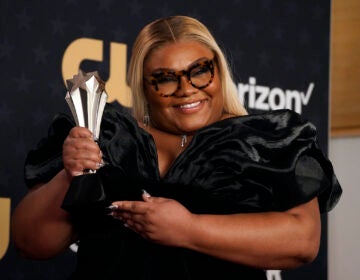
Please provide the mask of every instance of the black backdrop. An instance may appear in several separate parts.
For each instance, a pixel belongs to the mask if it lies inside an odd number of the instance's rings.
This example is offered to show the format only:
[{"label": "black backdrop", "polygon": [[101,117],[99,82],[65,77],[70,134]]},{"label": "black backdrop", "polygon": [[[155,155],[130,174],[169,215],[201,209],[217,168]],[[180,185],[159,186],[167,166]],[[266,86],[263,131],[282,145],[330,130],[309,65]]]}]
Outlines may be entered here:
[{"label": "black backdrop", "polygon": [[[229,57],[239,89],[239,97],[244,98],[250,113],[287,107],[300,113],[318,127],[320,144],[326,154],[328,141],[329,47],[330,19],[330,1],[273,0],[244,0],[222,1],[211,0],[183,1],[138,0],[132,1],[98,0],[31,1],[21,0],[0,0],[1,23],[0,36],[0,89],[1,93],[0,110],[1,145],[0,182],[0,279],[66,279],[75,266],[75,253],[69,250],[57,258],[47,261],[36,261],[24,260],[15,253],[8,231],[9,215],[27,191],[23,179],[23,166],[25,155],[47,132],[48,125],[56,112],[69,112],[64,98],[66,91],[63,80],[72,77],[62,75],[70,71],[66,64],[77,68],[81,59],[81,68],[86,71],[98,70],[102,78],[113,82],[109,94],[112,99],[117,99],[124,103],[124,72],[133,40],[140,29],[155,18],[177,14],[194,16],[207,25]],[[322,216],[323,229],[320,253],[314,263],[293,271],[273,271],[268,273],[268,279],[327,279],[327,217]],[[103,56],[95,58],[95,48]],[[79,46],[80,53],[71,52]],[[5,203],[10,201],[10,207]],[[80,47],[82,41],[85,45]]]}]

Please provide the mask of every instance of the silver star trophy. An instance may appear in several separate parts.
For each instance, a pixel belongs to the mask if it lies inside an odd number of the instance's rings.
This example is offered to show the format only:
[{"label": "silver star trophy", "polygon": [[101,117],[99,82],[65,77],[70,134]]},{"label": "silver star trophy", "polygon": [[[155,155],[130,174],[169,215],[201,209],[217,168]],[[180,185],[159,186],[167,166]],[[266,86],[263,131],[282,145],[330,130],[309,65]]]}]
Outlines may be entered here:
[{"label": "silver star trophy", "polygon": [[80,69],[78,74],[73,76],[73,78],[66,81],[68,91],[66,94],[65,99],[70,109],[77,126],[88,128],[93,134],[94,141],[98,141],[99,137],[101,121],[105,105],[106,104],[108,95],[105,91],[105,83],[101,79],[97,71],[85,73]]}]

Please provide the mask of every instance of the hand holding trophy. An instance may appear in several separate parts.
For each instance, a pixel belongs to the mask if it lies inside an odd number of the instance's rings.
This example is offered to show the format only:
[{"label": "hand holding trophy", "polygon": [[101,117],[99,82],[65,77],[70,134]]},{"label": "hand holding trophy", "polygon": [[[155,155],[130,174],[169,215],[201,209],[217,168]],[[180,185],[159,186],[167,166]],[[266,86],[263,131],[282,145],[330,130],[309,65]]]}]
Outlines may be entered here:
[{"label": "hand holding trophy", "polygon": [[[69,106],[74,119],[77,126],[86,127],[93,133],[94,140],[98,142],[100,131],[100,125],[107,99],[107,94],[105,91],[105,84],[100,78],[97,71],[86,73],[80,70],[78,74],[73,76],[73,78],[67,81],[68,91],[65,98]],[[105,191],[98,174],[95,170],[84,170],[84,176],[79,176],[73,177],[71,184],[62,204],[62,208],[74,214],[92,209],[104,209],[104,205],[107,205]]]},{"label": "hand holding trophy", "polygon": [[[99,137],[101,121],[108,95],[105,91],[105,84],[99,76],[97,71],[85,73],[80,69],[78,74],[74,75],[72,79],[67,80],[67,86],[68,90],[65,99],[70,109],[77,126],[86,127],[93,133],[94,140],[98,141]],[[85,173],[95,173],[95,171],[90,170],[86,170]]]}]

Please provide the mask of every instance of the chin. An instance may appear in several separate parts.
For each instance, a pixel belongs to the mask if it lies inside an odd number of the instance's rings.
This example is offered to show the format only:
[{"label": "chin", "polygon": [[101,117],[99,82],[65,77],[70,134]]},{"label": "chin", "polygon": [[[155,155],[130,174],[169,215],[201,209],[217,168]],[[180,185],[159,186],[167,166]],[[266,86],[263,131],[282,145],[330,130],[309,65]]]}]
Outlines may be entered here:
[{"label": "chin", "polygon": [[178,127],[182,129],[180,130],[184,132],[182,133],[186,133],[191,134],[196,132],[196,131],[205,127],[214,122],[195,122],[197,123],[191,122],[191,123],[187,125],[186,124],[180,125],[182,126]]}]

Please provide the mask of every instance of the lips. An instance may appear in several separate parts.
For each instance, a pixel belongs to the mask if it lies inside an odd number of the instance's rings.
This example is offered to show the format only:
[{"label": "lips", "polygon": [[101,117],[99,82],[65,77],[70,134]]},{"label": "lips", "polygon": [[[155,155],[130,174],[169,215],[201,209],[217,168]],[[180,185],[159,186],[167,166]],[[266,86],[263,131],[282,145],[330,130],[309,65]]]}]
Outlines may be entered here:
[{"label": "lips", "polygon": [[196,107],[200,105],[201,103],[201,101],[199,101],[195,102],[186,104],[184,104],[177,106],[181,109],[188,109]]},{"label": "lips", "polygon": [[203,107],[206,101],[206,98],[205,100],[201,100],[192,102],[189,102],[182,104],[174,106],[177,110],[183,114],[191,114],[199,112]]}]

